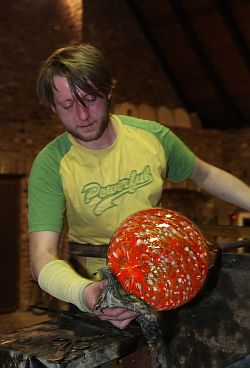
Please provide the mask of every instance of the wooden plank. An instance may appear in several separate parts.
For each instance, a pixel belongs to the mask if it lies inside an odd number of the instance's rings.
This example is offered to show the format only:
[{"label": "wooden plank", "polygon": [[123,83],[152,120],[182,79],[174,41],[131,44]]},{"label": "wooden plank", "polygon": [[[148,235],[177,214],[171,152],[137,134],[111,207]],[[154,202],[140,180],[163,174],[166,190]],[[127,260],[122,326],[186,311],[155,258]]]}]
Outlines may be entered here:
[{"label": "wooden plank", "polygon": [[20,177],[13,175],[1,175],[0,180],[0,221],[1,225],[0,240],[0,276],[1,280],[0,291],[1,295],[0,304],[0,313],[15,311],[18,307],[18,298],[19,292],[18,288],[19,268],[19,233],[20,211]]},{"label": "wooden plank", "polygon": [[233,226],[221,225],[198,225],[199,228],[205,233],[211,236],[217,236],[237,238],[250,238],[250,227]]}]

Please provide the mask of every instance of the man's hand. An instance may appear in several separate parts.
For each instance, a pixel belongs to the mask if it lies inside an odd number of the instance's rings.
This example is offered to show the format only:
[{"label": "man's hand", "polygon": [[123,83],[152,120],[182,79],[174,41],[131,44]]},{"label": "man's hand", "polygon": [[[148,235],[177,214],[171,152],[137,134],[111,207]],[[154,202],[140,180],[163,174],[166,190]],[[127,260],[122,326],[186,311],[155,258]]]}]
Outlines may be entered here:
[{"label": "man's hand", "polygon": [[[124,308],[105,308],[100,312],[95,314],[102,320],[106,320],[113,324],[117,328],[123,329],[134,319],[139,315],[135,312]],[[88,285],[84,290],[84,300],[85,304],[90,310],[94,310],[93,309],[97,301],[98,297],[107,286],[108,284],[108,280],[103,280],[99,282],[94,282]]]},{"label": "man's hand", "polygon": [[139,315],[136,312],[129,310],[125,308],[105,308],[98,314],[97,314],[100,319],[102,320],[106,320],[113,324],[115,326],[121,329],[122,329],[126,328],[129,323]]}]

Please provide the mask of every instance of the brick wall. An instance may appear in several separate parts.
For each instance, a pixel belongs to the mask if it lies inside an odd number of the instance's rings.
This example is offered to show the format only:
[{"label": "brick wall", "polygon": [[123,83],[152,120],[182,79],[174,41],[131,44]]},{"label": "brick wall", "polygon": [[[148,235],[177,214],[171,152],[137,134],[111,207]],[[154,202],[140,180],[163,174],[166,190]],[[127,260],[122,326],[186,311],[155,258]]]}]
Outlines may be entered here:
[{"label": "brick wall", "polygon": [[[0,87],[1,99],[0,112],[1,116],[0,129],[0,175],[9,174],[21,174],[20,251],[20,308],[25,309],[29,305],[31,276],[28,265],[27,202],[27,180],[32,161],[39,150],[54,137],[62,132],[62,128],[53,113],[38,104],[34,89],[38,66],[54,49],[72,42],[84,40],[98,45],[108,59],[117,81],[116,101],[120,103],[127,101],[137,104],[147,103],[153,106],[165,105],[172,108],[180,106],[175,94],[139,30],[134,20],[130,15],[123,0],[109,0],[109,7],[106,0],[85,1],[84,14],[84,29],[82,37],[82,1],[50,0],[18,0],[12,1],[0,0],[0,45],[1,49],[0,62]],[[174,130],[201,158],[226,169],[250,183],[248,164],[250,159],[250,130],[227,132],[198,129],[186,129],[175,127]],[[210,213],[216,213],[222,223],[227,221],[226,215],[233,207],[216,200]],[[186,189],[200,191],[192,184],[188,182],[180,185],[165,185],[169,189]]]},{"label": "brick wall", "polygon": [[64,46],[69,43],[82,41],[82,0],[67,1],[61,0],[38,0],[34,1],[28,0],[1,0],[0,5],[0,47],[1,51],[0,58],[0,96],[1,100],[0,109],[0,175],[9,174],[21,174],[21,178],[20,245],[20,308],[25,309],[29,304],[31,279],[30,270],[28,264],[27,204],[27,179],[33,159],[39,150],[48,142],[62,131],[61,125],[59,125],[53,113],[39,105],[35,92],[35,80],[40,63],[55,49]]}]

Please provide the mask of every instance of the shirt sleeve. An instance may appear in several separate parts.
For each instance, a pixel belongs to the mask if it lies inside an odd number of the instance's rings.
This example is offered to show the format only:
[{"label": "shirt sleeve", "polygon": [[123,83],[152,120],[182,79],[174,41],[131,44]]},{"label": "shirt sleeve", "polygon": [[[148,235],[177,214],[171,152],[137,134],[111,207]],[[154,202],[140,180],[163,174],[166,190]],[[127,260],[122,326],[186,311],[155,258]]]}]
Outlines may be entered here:
[{"label": "shirt sleeve", "polygon": [[156,122],[149,121],[145,120],[141,125],[142,128],[147,130],[156,137],[162,146],[164,152],[166,163],[166,178],[174,182],[180,182],[185,180],[190,177],[195,167],[196,156],[175,133],[165,126]]},{"label": "shirt sleeve", "polygon": [[28,198],[29,214],[28,218],[29,226],[29,232],[42,231],[50,231],[61,232],[63,225],[63,220],[65,208],[65,201],[60,174],[60,158],[55,155],[54,152],[48,149],[45,149],[38,154],[33,164],[29,178],[28,191]]},{"label": "shirt sleeve", "polygon": [[196,156],[175,133],[165,126],[159,123],[153,121],[145,120],[137,118],[133,118],[129,116],[119,116],[122,120],[124,122],[127,124],[138,127],[147,131],[154,135],[160,143],[164,151],[165,158],[166,162],[166,178],[174,182],[180,182],[186,180],[192,174],[195,167]]},{"label": "shirt sleeve", "polygon": [[185,180],[190,177],[194,170],[196,161],[196,157],[194,153],[169,129],[165,134],[165,136],[162,142],[166,158],[167,164],[167,178],[175,182],[180,182]]}]

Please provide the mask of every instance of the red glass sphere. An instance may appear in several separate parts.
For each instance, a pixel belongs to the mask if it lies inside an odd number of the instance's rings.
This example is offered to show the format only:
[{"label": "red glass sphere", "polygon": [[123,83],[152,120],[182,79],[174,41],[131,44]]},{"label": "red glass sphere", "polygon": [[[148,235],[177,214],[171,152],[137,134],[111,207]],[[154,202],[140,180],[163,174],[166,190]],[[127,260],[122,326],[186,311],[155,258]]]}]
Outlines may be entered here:
[{"label": "red glass sphere", "polygon": [[115,233],[111,240],[108,251],[107,260],[108,265],[124,289],[142,299],[154,309],[159,311],[174,309],[188,302],[199,292],[205,281],[208,271],[208,250],[206,241],[198,227],[190,220],[178,212],[168,209],[154,208],[136,212],[125,219]]}]

